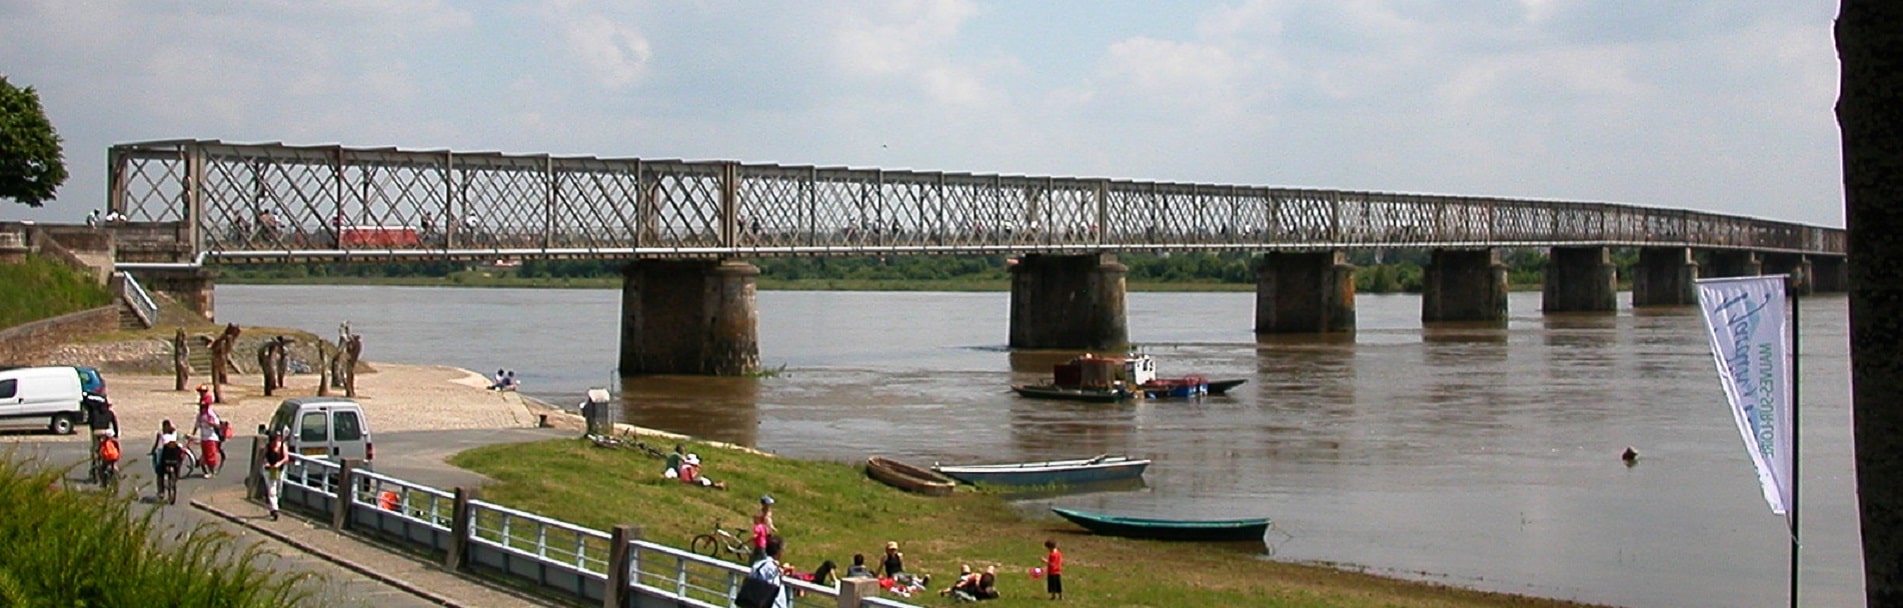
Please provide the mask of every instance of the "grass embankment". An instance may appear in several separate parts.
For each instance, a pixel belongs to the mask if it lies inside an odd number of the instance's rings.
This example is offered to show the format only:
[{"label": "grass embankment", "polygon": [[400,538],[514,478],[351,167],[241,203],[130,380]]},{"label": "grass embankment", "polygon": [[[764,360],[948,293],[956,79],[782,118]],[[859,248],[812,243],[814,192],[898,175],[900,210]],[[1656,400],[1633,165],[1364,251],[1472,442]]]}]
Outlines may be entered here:
[{"label": "grass embankment", "polygon": [[33,321],[81,311],[107,305],[113,300],[110,292],[87,276],[56,261],[29,255],[23,264],[0,264],[0,328],[11,327]]},{"label": "grass embankment", "polygon": [[[1045,538],[1055,539],[1066,555],[1066,606],[1093,606],[1542,607],[1579,606],[1574,603],[1472,591],[1258,559],[1261,546],[1141,541],[1091,536],[1063,521],[1039,515],[1028,520],[998,496],[964,489],[950,498],[926,498],[897,491],[865,477],[859,465],[778,458],[694,443],[688,447],[708,461],[707,476],[729,484],[725,491],[692,487],[660,478],[661,461],[634,451],[602,448],[580,439],[491,446],[460,453],[450,461],[498,480],[483,489],[485,499],[604,530],[616,524],[639,524],[648,540],[682,547],[717,521],[729,529],[748,527],[761,493],[776,497],[776,522],[789,542],[785,559],[805,571],[830,558],[844,567],[854,553],[863,553],[875,567],[885,541],[900,541],[909,570],[933,575],[933,587],[944,587],[961,564],[999,566],[1000,606],[1049,606],[1041,580],[1030,580],[1025,570],[1041,563]],[[927,604],[951,603],[929,594],[911,601]]]},{"label": "grass embankment", "polygon": [[309,575],[264,570],[261,550],[255,545],[241,548],[234,538],[203,526],[162,542],[154,511],[135,512],[129,496],[59,487],[66,470],[40,468],[37,461],[17,459],[14,453],[0,459],[0,538],[8,539],[0,544],[0,606],[182,606],[281,607],[307,604],[310,598],[302,583]]}]

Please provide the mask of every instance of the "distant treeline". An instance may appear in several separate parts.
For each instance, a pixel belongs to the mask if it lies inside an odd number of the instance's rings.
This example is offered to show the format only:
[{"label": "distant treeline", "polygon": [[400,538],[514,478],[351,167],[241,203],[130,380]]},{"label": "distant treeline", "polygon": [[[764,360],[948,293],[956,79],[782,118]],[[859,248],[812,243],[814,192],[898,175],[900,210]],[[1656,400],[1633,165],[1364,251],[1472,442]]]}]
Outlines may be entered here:
[{"label": "distant treeline", "polygon": [[[749,261],[760,268],[762,280],[796,281],[835,280],[859,283],[885,281],[953,281],[977,283],[1008,282],[1007,255],[921,255],[915,256],[805,257],[760,258]],[[624,260],[524,260],[517,266],[475,266],[459,262],[351,263],[287,264],[225,267],[226,276],[241,280],[306,280],[328,278],[442,278],[460,282],[459,275],[479,270],[490,275],[510,275],[523,279],[576,280],[618,278]],[[1119,254],[1119,260],[1130,269],[1126,278],[1130,283],[1173,284],[1253,284],[1256,280],[1254,266],[1260,254],[1233,252],[1229,253]],[[1422,284],[1422,268],[1429,260],[1429,251],[1421,249],[1350,250],[1347,261],[1356,266],[1356,292],[1365,293],[1419,292]],[[1541,284],[1546,258],[1542,249],[1502,249],[1502,260],[1508,265],[1510,284],[1527,286]],[[1614,250],[1614,261],[1623,277],[1637,259],[1635,250]]]}]

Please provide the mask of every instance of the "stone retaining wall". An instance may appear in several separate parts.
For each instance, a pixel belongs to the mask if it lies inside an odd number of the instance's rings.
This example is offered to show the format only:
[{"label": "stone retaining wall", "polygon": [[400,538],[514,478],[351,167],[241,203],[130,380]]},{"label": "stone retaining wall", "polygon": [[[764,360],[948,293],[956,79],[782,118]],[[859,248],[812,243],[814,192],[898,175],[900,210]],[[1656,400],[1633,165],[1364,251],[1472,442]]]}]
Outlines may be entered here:
[{"label": "stone retaining wall", "polygon": [[64,343],[107,332],[117,330],[119,323],[119,304],[110,305],[32,322],[9,328],[0,331],[0,364],[19,364],[28,363]]}]

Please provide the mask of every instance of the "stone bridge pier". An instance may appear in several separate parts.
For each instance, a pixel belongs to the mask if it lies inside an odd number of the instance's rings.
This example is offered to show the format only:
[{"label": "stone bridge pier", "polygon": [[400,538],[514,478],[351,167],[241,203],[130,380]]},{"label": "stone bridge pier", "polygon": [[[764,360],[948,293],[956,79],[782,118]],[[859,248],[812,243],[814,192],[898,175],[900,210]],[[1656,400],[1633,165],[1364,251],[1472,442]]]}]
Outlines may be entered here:
[{"label": "stone bridge pier", "polygon": [[1507,318],[1507,300],[1508,290],[1507,267],[1500,259],[1497,250],[1488,248],[1473,250],[1438,249],[1432,250],[1429,264],[1424,268],[1422,314],[1422,322],[1467,321],[1504,322]]},{"label": "stone bridge pier", "polygon": [[1354,266],[1348,263],[1342,250],[1316,252],[1271,252],[1260,258],[1256,268],[1257,280],[1255,333],[1262,334],[1325,333],[1353,332],[1356,328]]},{"label": "stone bridge pier", "polygon": [[1543,287],[1542,309],[1546,312],[1615,312],[1617,308],[1617,273],[1608,247],[1552,247],[1549,252]]},{"label": "stone bridge pier", "polygon": [[1764,260],[1758,252],[1746,250],[1711,250],[1707,255],[1709,262],[1701,276],[1708,278],[1750,277],[1764,274]]},{"label": "stone bridge pier", "polygon": [[1819,255],[1808,257],[1812,267],[1812,283],[1814,292],[1840,293],[1848,291],[1850,281],[1847,261],[1844,256]]},{"label": "stone bridge pier", "polygon": [[1642,247],[1633,270],[1632,291],[1633,307],[1658,306],[1687,306],[1696,304],[1695,280],[1699,278],[1700,266],[1694,257],[1691,249],[1684,247]]},{"label": "stone bridge pier", "polygon": [[1798,254],[1767,254],[1762,255],[1763,273],[1767,275],[1787,274],[1786,286],[1788,293],[1799,296],[1814,294],[1814,268],[1810,259],[1806,256]]},{"label": "stone bridge pier", "polygon": [[1127,267],[1119,263],[1113,254],[1081,255],[1027,254],[1011,267],[1011,290],[1009,332],[1009,346],[1013,348],[1047,349],[1121,350],[1128,347],[1125,300]]},{"label": "stone bridge pier", "polygon": [[755,279],[759,273],[758,267],[736,260],[676,260],[650,259],[635,261],[624,267],[619,368],[622,377],[650,374],[673,374],[735,376],[756,373],[759,368]]}]

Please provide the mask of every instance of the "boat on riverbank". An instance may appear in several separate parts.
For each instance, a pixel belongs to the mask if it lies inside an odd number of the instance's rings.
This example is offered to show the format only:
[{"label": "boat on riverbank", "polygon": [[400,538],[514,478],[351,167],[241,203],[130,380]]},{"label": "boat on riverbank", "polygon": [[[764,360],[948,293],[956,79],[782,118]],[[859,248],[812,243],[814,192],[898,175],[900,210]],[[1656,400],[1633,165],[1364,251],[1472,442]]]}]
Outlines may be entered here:
[{"label": "boat on riverbank", "polygon": [[966,483],[1009,486],[1072,485],[1140,478],[1151,461],[1147,459],[1135,459],[1125,456],[1102,455],[1094,458],[1003,464],[977,465],[934,465],[931,470]]},{"label": "boat on riverbank", "polygon": [[880,456],[873,456],[867,459],[866,472],[869,477],[905,491],[931,496],[949,496],[956,487],[956,481],[930,470]]},{"label": "boat on riverbank", "polygon": [[1052,512],[1098,535],[1148,539],[1192,541],[1258,541],[1263,538],[1271,522],[1270,518],[1257,518],[1222,520],[1178,520],[1124,517],[1053,507]]}]

